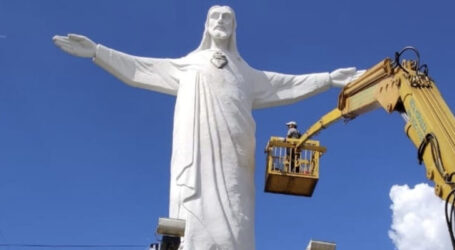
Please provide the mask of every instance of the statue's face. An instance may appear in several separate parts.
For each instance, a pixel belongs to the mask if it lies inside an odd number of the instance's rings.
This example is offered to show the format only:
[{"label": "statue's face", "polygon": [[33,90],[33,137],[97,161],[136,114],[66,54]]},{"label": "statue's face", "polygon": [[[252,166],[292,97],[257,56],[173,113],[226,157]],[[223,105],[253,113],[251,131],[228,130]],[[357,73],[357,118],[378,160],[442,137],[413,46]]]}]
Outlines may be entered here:
[{"label": "statue's face", "polygon": [[213,9],[209,14],[208,19],[208,25],[207,29],[211,37],[215,39],[229,39],[233,32],[234,21],[234,17],[232,12],[228,8],[222,7]]}]

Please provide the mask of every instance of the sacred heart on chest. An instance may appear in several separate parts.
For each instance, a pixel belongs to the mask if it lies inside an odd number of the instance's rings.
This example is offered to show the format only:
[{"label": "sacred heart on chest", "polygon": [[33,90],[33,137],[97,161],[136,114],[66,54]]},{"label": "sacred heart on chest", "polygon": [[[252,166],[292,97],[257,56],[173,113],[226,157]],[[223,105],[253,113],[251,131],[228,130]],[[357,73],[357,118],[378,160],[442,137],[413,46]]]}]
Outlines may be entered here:
[{"label": "sacred heart on chest", "polygon": [[226,57],[222,52],[218,51],[216,51],[213,55],[210,61],[215,67],[219,68],[219,69],[224,67],[228,62]]}]

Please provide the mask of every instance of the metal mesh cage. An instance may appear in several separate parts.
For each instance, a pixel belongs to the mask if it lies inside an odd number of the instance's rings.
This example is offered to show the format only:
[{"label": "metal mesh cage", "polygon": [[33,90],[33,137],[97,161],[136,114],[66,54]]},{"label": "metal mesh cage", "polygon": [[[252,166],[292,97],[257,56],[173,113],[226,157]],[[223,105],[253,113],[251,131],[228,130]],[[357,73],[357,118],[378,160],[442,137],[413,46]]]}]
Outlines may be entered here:
[{"label": "metal mesh cage", "polygon": [[296,147],[298,139],[285,138],[279,137],[271,137],[266,148],[267,157],[266,170],[266,178],[265,191],[268,192],[297,195],[311,196],[319,177],[319,158],[326,148],[320,147],[318,141],[309,140],[300,146]]}]

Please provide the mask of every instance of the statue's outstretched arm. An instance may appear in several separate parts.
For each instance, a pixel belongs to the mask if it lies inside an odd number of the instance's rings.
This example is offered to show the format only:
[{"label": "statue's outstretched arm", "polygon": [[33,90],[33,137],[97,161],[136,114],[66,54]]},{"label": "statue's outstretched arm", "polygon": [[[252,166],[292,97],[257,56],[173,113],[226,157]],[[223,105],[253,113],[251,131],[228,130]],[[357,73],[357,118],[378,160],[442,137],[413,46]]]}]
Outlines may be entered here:
[{"label": "statue's outstretched arm", "polygon": [[255,96],[253,106],[253,108],[262,108],[290,104],[304,99],[326,90],[332,87],[343,87],[350,82],[356,79],[366,71],[362,70],[358,70],[354,67],[349,68],[343,68],[332,71],[332,72],[297,75],[284,74],[280,73],[263,71],[261,75],[255,83]]},{"label": "statue's outstretched arm", "polygon": [[92,58],[95,63],[127,84],[136,87],[143,88],[176,96],[179,83],[178,79],[180,70],[178,60],[170,59],[163,59],[139,57],[131,55],[108,48],[100,44],[97,44],[87,37],[82,35],[74,34],[69,34],[66,36],[61,36],[57,35],[53,37],[53,41],[56,46],[68,53],[75,56],[87,58]]},{"label": "statue's outstretched arm", "polygon": [[66,36],[62,36],[56,35],[52,38],[55,45],[64,51],[72,55],[80,57],[89,58],[93,58],[96,53],[96,46],[97,44],[90,39],[85,36],[76,34],[69,34]]}]

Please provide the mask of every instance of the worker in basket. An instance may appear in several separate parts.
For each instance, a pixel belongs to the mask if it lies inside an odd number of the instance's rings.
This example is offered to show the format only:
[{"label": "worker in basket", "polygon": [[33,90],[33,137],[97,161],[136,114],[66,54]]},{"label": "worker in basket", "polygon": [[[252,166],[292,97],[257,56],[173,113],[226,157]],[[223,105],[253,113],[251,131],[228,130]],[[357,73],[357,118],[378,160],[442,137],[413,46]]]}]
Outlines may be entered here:
[{"label": "worker in basket", "polygon": [[[286,148],[286,151],[287,159],[290,164],[290,172],[299,172],[299,167],[297,166],[296,168],[295,164],[296,160],[300,158],[300,152],[296,152],[295,149],[291,148]],[[297,129],[297,124],[295,121],[291,121],[285,124],[288,128],[288,130],[286,138],[292,138],[297,139],[301,137],[300,133]]]}]

